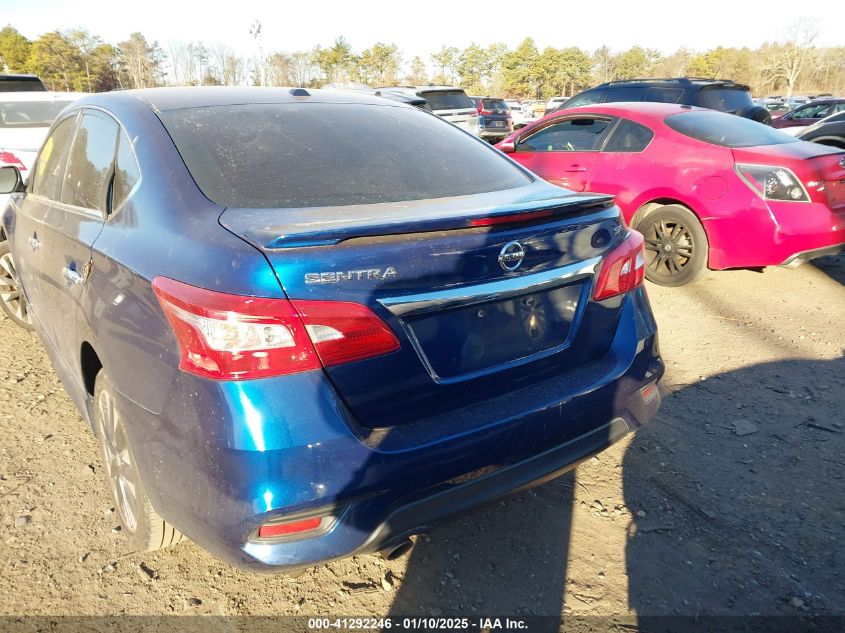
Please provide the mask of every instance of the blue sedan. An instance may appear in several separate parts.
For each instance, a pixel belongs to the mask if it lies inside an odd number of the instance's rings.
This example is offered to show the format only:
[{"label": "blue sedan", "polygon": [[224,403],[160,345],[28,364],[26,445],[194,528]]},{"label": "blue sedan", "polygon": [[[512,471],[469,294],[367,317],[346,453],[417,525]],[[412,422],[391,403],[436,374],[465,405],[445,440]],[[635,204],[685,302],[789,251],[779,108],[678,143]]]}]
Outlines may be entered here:
[{"label": "blue sedan", "polygon": [[51,129],[26,185],[15,167],[0,167],[0,190],[13,194],[2,219],[20,287],[27,297],[31,318],[67,391],[102,444],[105,475],[124,531],[138,550],[154,550],[188,538],[239,568],[286,572],[370,550],[399,554],[415,536],[466,510],[559,476],[647,421],[660,405],[657,382],[663,374],[654,321],[643,284],[643,239],[626,227],[611,197],[570,192],[550,185],[477,138],[422,110],[373,96],[293,89],[193,88],[117,92],[89,96],[61,112]]}]

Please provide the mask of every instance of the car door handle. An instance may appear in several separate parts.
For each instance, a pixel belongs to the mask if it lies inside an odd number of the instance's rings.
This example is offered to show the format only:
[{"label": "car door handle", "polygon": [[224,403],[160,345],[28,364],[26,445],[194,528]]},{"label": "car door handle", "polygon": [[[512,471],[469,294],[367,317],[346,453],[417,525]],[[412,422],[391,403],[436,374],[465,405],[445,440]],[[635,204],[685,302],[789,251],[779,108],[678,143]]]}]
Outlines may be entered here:
[{"label": "car door handle", "polygon": [[587,168],[586,167],[582,167],[578,165],[573,165],[568,168],[564,170],[567,172],[586,172]]},{"label": "car door handle", "polygon": [[69,282],[74,285],[78,285],[82,283],[84,279],[83,275],[74,269],[65,266],[62,270],[62,274],[65,279]]},{"label": "car door handle", "polygon": [[30,244],[32,250],[34,251],[38,249],[39,248],[41,244],[37,237],[33,236],[34,237],[29,238],[29,246]]}]

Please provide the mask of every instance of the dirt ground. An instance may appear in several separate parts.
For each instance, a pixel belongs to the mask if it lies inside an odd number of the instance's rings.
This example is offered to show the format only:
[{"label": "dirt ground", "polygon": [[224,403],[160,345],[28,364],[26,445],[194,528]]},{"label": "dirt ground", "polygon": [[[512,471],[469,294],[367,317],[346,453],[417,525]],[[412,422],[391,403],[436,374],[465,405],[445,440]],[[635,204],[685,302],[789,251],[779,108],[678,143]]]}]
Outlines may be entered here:
[{"label": "dirt ground", "polygon": [[98,447],[54,375],[36,336],[1,320],[0,393],[0,614],[315,614],[375,616],[390,614],[574,614],[630,616],[641,623],[652,615],[751,614],[845,614],[845,357],[845,255],[796,269],[712,273],[687,289],[648,288],[660,327],[661,348],[667,365],[664,407],[652,423],[563,478],[484,509],[419,540],[411,555],[390,563],[373,554],[309,570],[300,578],[237,572],[189,542],[152,554],[133,553],[121,533],[103,481]]}]

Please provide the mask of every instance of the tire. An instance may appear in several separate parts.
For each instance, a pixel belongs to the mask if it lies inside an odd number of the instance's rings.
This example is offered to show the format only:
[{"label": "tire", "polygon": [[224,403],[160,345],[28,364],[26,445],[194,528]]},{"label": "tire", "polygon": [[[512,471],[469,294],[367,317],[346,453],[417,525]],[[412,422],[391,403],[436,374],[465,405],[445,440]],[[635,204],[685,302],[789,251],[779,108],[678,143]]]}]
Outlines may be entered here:
[{"label": "tire", "polygon": [[658,285],[673,287],[685,285],[698,279],[706,273],[709,247],[705,230],[696,216],[688,209],[680,205],[666,205],[660,207],[647,215],[637,224],[636,229],[642,233],[645,239],[646,259],[645,275],[648,280]]},{"label": "tire", "polygon": [[32,330],[33,328],[27,302],[20,284],[15,263],[10,250],[8,241],[3,240],[0,244],[0,306],[7,317],[19,326],[27,330]]},{"label": "tire", "polygon": [[95,426],[100,443],[104,466],[103,471],[123,533],[127,536],[135,549],[147,552],[154,551],[178,543],[184,536],[159,516],[153,508],[146,494],[137,469],[137,465],[121,415],[117,407],[119,401],[105,371],[100,369],[95,381],[94,408]]}]

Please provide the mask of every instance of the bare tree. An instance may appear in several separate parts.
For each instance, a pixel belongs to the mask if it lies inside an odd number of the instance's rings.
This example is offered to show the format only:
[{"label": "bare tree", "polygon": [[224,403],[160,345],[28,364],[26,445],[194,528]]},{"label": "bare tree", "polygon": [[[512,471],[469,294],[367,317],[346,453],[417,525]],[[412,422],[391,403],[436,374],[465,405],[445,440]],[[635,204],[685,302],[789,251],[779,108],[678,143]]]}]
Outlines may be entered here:
[{"label": "bare tree", "polygon": [[304,87],[310,84],[315,78],[318,72],[318,68],[311,53],[304,51],[297,51],[292,54],[290,60],[290,66],[291,78],[294,84],[299,87]]},{"label": "bare tree", "polygon": [[795,23],[791,28],[792,35],[789,39],[768,48],[768,55],[764,63],[763,74],[774,82],[781,79],[785,84],[786,90],[785,97],[791,96],[801,73],[811,59],[815,56],[816,50],[813,43],[818,36],[820,30],[817,20],[803,19]]}]

